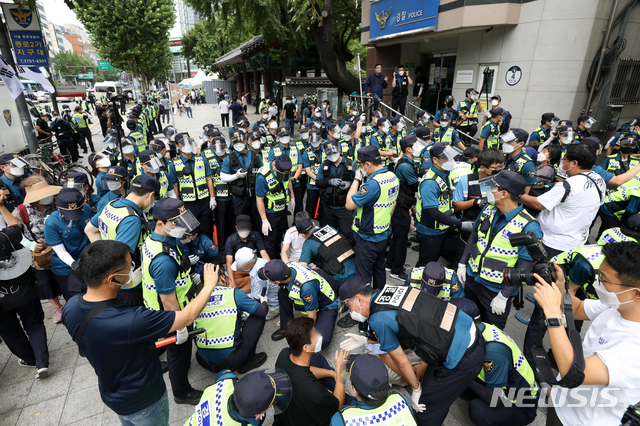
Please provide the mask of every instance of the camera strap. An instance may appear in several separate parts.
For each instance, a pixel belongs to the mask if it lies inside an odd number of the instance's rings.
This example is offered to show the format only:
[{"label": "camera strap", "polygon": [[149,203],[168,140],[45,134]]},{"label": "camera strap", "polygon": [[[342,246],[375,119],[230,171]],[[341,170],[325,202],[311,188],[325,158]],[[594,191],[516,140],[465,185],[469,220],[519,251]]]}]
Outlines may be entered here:
[{"label": "camera strap", "polygon": [[[574,388],[579,386],[583,383],[585,375],[584,373],[585,363],[580,333],[575,329],[574,314],[572,304],[572,299],[569,293],[569,285],[567,280],[566,285],[567,292],[563,296],[564,311],[566,319],[566,331],[573,349],[574,359],[569,371],[560,380],[556,380],[556,376],[553,372],[545,349],[543,345],[544,334],[539,329],[537,336],[536,343],[532,350],[535,358],[536,366],[534,373],[537,381],[540,383],[544,382],[550,385],[556,385],[567,388]],[[541,328],[544,327],[544,317],[541,321]]]}]

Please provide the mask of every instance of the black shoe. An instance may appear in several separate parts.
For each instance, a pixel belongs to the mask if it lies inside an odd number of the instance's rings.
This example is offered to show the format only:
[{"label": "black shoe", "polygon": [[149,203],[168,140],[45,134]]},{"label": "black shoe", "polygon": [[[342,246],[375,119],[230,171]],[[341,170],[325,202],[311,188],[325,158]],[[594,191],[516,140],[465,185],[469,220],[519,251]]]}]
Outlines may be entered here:
[{"label": "black shoe", "polygon": [[203,394],[203,391],[197,390],[192,388],[185,396],[181,398],[174,396],[174,402],[177,404],[185,404],[194,405],[194,406],[198,404]]},{"label": "black shoe", "polygon": [[420,248],[420,245],[416,245],[412,247],[411,246],[411,250],[417,252],[419,252]]},{"label": "black shoe", "polygon": [[78,159],[83,159],[84,157],[85,156],[78,155]]},{"label": "black shoe", "polygon": [[339,321],[338,319],[337,325],[342,328],[349,328],[354,326],[358,324],[358,322],[352,319],[350,315],[344,315]]},{"label": "black shoe", "polygon": [[261,352],[256,354],[247,360],[242,366],[238,368],[238,373],[244,374],[250,371],[263,365],[267,361],[267,356],[265,352]]},{"label": "black shoe", "polygon": [[169,371],[169,367],[168,362],[164,361],[160,361],[160,362],[162,373],[163,374],[167,373]]},{"label": "black shoe", "polygon": [[414,237],[409,238],[409,241],[419,243],[419,240],[417,236],[412,236]]},{"label": "black shoe", "polygon": [[285,337],[284,330],[280,329],[279,329],[274,332],[273,332],[271,336],[272,340],[277,341],[281,340]]},{"label": "black shoe", "polygon": [[83,153],[86,154],[89,152],[85,149],[84,151],[83,149]]},{"label": "black shoe", "polygon": [[401,271],[401,272],[397,274],[391,273],[389,277],[403,281],[404,281],[407,279],[408,275],[403,271]]}]

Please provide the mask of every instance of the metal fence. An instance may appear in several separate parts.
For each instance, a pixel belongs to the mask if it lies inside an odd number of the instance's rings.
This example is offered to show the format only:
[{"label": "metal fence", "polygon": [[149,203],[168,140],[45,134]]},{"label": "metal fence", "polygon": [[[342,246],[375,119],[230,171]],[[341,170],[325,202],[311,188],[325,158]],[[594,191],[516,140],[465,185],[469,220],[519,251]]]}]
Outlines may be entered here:
[{"label": "metal fence", "polygon": [[618,61],[616,73],[609,97],[609,103],[622,105],[627,104],[635,104],[640,102],[640,59],[621,59]]},{"label": "metal fence", "polygon": [[204,80],[203,83],[203,87],[205,91],[205,99],[207,103],[218,103],[217,92],[213,89],[221,89],[230,94],[231,98],[237,95],[237,88],[235,83],[231,81],[225,80]]}]

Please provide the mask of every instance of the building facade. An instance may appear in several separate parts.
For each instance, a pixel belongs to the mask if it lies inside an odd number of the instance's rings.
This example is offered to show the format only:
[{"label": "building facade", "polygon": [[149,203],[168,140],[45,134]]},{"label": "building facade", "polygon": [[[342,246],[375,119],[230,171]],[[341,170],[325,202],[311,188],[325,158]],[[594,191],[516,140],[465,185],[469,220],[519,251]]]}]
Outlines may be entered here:
[{"label": "building facade", "polygon": [[64,24],[64,27],[66,31],[66,33],[71,34],[78,35],[81,39],[82,43],[89,43],[89,39],[87,34],[83,27],[75,24]]},{"label": "building facade", "polygon": [[180,38],[170,38],[169,43],[173,55],[172,66],[170,72],[169,79],[178,83],[182,80],[193,77],[199,68],[189,61],[182,55],[182,43]]},{"label": "building facade", "polygon": [[41,1],[37,1],[36,6],[38,14],[40,21],[41,30],[48,48],[48,53],[52,56],[59,52],[59,46],[55,30],[55,25],[48,20],[46,14],[44,6]]},{"label": "building facade", "polygon": [[[389,77],[389,87],[385,91],[384,102],[391,104],[391,82],[395,67],[403,63],[415,79],[415,67],[421,66],[427,81],[419,106],[433,114],[443,106],[444,97],[452,94],[457,102],[465,99],[465,90],[472,87],[482,92],[481,99],[485,102],[486,94],[502,96],[501,106],[513,115],[511,127],[521,127],[530,132],[538,127],[543,113],[554,112],[559,118],[575,121],[579,115],[588,114],[597,119],[596,130],[610,132],[624,122],[640,114],[640,81],[640,6],[626,10],[627,2],[621,2],[613,12],[614,0],[407,0],[402,2],[391,0],[362,0],[361,43],[367,46],[367,74],[371,74],[376,64],[381,62],[384,74]],[[617,61],[606,61],[596,90],[591,90],[597,68],[597,59],[612,13],[616,18],[612,22],[608,48],[618,53]],[[483,83],[485,70],[492,72]]]},{"label": "building facade", "polygon": [[74,53],[81,56],[85,56],[84,45],[84,44],[80,36],[75,34],[63,34],[63,36],[71,45]]},{"label": "building facade", "polygon": [[185,35],[190,29],[194,28],[195,23],[202,21],[196,12],[183,0],[177,0],[176,3],[177,14],[180,27],[181,35]]}]

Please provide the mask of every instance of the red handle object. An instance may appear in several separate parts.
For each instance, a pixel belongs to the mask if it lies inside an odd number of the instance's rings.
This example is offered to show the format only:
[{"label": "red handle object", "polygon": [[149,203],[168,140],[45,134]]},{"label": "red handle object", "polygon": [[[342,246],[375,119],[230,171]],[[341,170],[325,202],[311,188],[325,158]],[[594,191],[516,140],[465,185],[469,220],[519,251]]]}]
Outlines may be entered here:
[{"label": "red handle object", "polygon": [[[155,342],[156,349],[176,342],[177,338],[175,334],[173,336],[162,339]],[[200,328],[192,331],[187,334],[190,336],[204,333],[206,329],[202,328]]]}]

